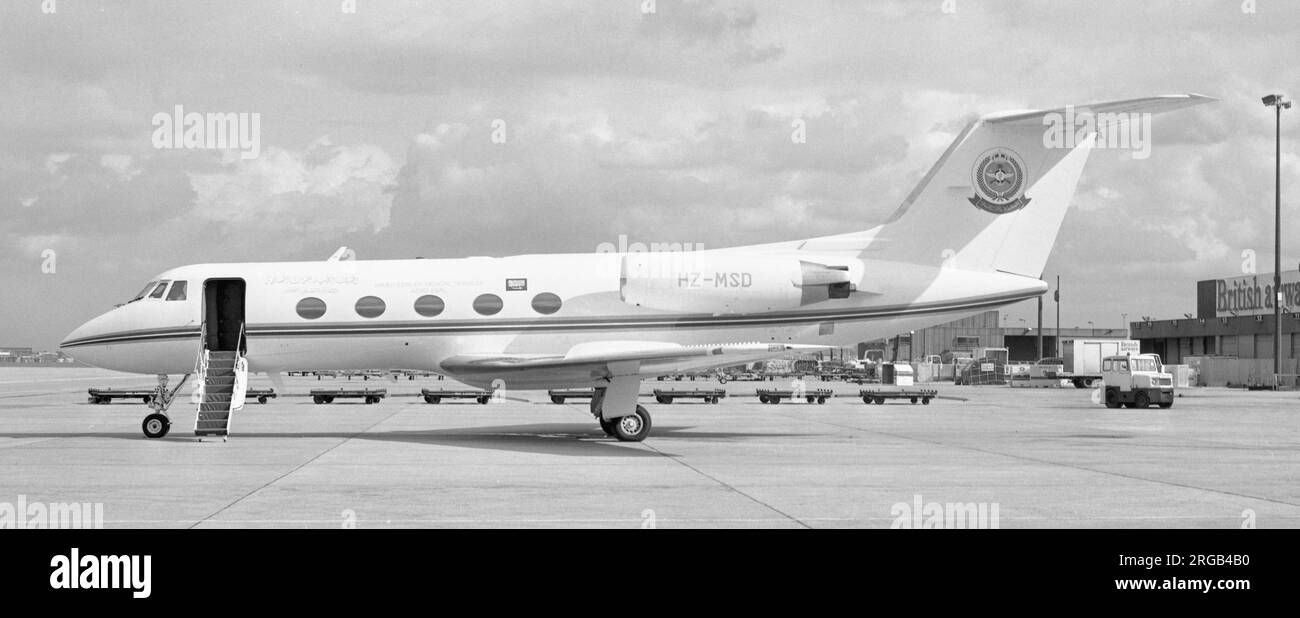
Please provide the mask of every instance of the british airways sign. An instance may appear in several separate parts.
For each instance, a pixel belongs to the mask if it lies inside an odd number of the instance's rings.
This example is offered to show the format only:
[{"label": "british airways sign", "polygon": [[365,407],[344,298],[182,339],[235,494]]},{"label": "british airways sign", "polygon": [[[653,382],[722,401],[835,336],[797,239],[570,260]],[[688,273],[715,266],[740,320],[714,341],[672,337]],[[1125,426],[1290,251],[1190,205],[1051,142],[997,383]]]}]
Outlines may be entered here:
[{"label": "british airways sign", "polygon": [[1300,271],[1287,271],[1282,273],[1282,283],[1278,295],[1273,288],[1273,277],[1271,273],[1246,275],[1236,277],[1214,280],[1214,302],[1216,317],[1226,317],[1242,315],[1260,315],[1273,313],[1275,301],[1280,298],[1283,310],[1289,312],[1300,312]]}]

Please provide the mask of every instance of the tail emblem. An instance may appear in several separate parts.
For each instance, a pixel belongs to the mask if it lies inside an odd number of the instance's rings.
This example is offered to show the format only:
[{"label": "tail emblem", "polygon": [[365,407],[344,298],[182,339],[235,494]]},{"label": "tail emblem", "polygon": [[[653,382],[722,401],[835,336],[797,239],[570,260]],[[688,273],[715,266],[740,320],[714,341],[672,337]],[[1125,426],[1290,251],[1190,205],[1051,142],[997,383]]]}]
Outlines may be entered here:
[{"label": "tail emblem", "polygon": [[1025,181],[1024,165],[1019,155],[1008,148],[994,148],[980,155],[972,171],[972,185],[976,194],[968,199],[977,208],[995,214],[1004,214],[1018,210],[1028,204],[1030,199],[1023,196]]}]

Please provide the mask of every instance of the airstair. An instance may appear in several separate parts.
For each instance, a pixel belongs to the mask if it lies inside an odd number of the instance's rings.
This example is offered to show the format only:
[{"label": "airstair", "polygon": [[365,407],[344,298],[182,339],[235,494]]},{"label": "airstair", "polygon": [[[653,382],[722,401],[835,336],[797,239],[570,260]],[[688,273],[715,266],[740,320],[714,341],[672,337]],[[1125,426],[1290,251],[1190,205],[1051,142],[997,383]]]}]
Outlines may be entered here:
[{"label": "airstair", "polygon": [[223,351],[206,349],[201,352],[199,371],[199,380],[202,386],[194,430],[197,437],[218,436],[226,438],[229,434],[233,412],[242,407],[247,370],[241,352],[237,350]]}]

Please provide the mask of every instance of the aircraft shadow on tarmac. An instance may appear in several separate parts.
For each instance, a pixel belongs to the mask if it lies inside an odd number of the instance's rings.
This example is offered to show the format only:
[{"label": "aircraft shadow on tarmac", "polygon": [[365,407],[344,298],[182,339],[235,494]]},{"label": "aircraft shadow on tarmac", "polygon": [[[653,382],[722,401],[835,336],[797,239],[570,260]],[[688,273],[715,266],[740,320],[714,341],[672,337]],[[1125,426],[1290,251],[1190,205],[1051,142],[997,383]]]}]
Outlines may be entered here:
[{"label": "aircraft shadow on tarmac", "polygon": [[[386,431],[266,432],[232,433],[231,441],[262,439],[321,438],[379,441],[581,457],[675,457],[672,453],[640,447],[634,443],[620,443],[589,424],[542,423],[538,424],[473,427],[412,431]],[[647,442],[653,445],[656,440],[738,441],[753,438],[809,437],[809,434],[728,432],[696,432],[689,426],[655,426]],[[0,433],[0,438],[26,439],[75,438],[107,438],[155,442],[143,437],[137,432],[28,432]],[[191,433],[173,425],[174,433],[156,442],[160,444],[197,440]]]}]

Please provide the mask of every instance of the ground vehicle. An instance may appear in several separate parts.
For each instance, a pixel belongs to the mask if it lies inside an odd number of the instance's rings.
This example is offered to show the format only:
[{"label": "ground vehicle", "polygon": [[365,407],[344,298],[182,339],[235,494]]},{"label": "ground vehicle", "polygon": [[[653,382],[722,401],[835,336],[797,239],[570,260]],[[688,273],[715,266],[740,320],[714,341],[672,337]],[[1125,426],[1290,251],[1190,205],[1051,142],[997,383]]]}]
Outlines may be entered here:
[{"label": "ground vehicle", "polygon": [[1107,408],[1130,407],[1145,408],[1154,402],[1162,408],[1169,408],[1173,405],[1174,395],[1173,379],[1170,374],[1164,373],[1159,356],[1147,354],[1107,356],[1103,359],[1101,368],[1104,384],[1104,401]]},{"label": "ground vehicle", "polygon": [[914,371],[910,364],[904,363],[882,363],[881,367],[881,374],[882,384],[891,384],[899,386],[914,386],[915,375]]},{"label": "ground vehicle", "polygon": [[1029,374],[1029,378],[1055,378],[1064,371],[1064,359],[1057,357],[1050,357],[1041,359],[1035,363]]},{"label": "ground vehicle", "polygon": [[1105,357],[1117,355],[1134,355],[1140,351],[1140,343],[1134,340],[1110,339],[1070,339],[1062,341],[1062,363],[1065,368],[1054,377],[1071,381],[1076,388],[1093,388],[1102,380],[1102,364]]}]

